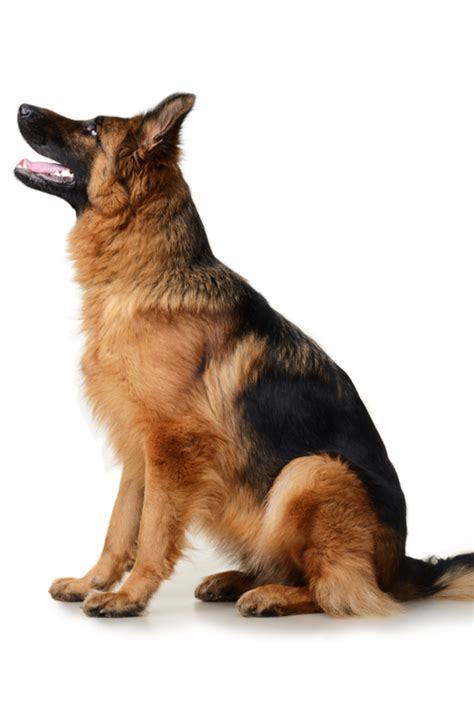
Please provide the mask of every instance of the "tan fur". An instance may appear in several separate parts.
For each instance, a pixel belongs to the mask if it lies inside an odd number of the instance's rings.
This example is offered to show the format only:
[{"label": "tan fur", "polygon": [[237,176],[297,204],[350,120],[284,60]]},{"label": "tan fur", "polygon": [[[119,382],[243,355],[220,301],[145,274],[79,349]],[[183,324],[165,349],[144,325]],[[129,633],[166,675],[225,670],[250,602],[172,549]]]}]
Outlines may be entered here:
[{"label": "tan fur", "polygon": [[474,571],[454,567],[441,576],[437,581],[437,585],[444,587],[433,596],[444,599],[470,601],[474,601]]},{"label": "tan fur", "polygon": [[138,455],[135,459],[131,458],[124,466],[119,490],[112,514],[102,554],[99,560],[84,577],[78,579],[70,578],[63,578],[54,581],[49,590],[54,599],[65,601],[76,601],[84,599],[91,589],[107,589],[120,580],[124,572],[132,567],[135,558],[138,532],[143,502],[144,480],[144,460]]},{"label": "tan fur", "polygon": [[310,588],[272,584],[257,587],[243,594],[238,601],[238,609],[243,616],[280,616],[298,614],[317,613],[323,611],[311,594]]},{"label": "tan fur", "polygon": [[[141,450],[145,466],[145,491],[135,564],[118,597],[91,592],[84,605],[87,614],[139,613],[162,580],[168,577],[185,544],[185,529],[194,523],[217,541],[224,551],[238,556],[246,568],[254,571],[260,581],[284,581],[307,574],[312,605],[335,614],[349,613],[376,614],[393,612],[397,605],[378,589],[371,557],[380,527],[359,481],[344,465],[319,456],[290,463],[276,480],[265,510],[255,491],[240,485],[239,476],[247,457],[234,404],[239,392],[257,377],[265,361],[265,343],[251,336],[232,342],[232,293],[226,290],[226,269],[214,274],[220,285],[220,300],[201,299],[203,275],[183,267],[170,270],[163,247],[169,226],[165,215],[187,197],[180,182],[163,202],[163,234],[148,238],[149,217],[146,206],[137,214],[125,216],[119,187],[103,181],[108,169],[107,155],[95,166],[90,191],[97,208],[85,214],[71,234],[70,249],[84,293],[83,323],[86,334],[86,347],[82,363],[87,396],[98,419],[106,426],[117,454],[124,460],[130,447]],[[277,353],[295,371],[320,368],[316,349]],[[101,588],[106,589],[121,576],[119,563],[114,573],[102,574]],[[95,568],[79,584],[81,595],[98,575]],[[129,543],[124,542],[116,557],[126,559]],[[340,535],[336,534],[333,521],[343,516]],[[324,515],[324,522],[314,524],[315,509]],[[209,359],[209,367],[199,376],[202,359]],[[105,550],[97,569],[106,568]],[[314,544],[314,551],[303,553],[309,545]],[[58,582],[52,591],[59,597]],[[75,588],[69,580],[65,589]],[[99,206],[106,201],[106,212]]]},{"label": "tan fur", "polygon": [[397,612],[399,605],[388,595],[383,593],[377,583],[374,555],[376,540],[383,533],[383,529],[356,474],[344,463],[327,455],[299,458],[287,465],[279,475],[270,493],[262,525],[262,533],[258,540],[258,558],[257,565],[261,566],[266,556],[287,560],[288,568],[297,567],[309,581],[312,597],[324,611],[339,616],[348,614],[367,615],[385,615]]}]

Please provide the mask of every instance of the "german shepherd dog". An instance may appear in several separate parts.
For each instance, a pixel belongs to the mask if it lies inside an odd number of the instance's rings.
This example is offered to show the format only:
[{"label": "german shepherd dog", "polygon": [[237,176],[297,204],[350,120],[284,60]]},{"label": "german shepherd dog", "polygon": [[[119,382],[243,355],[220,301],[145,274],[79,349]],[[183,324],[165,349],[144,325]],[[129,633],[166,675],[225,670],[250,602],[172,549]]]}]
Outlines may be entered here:
[{"label": "german shepherd dog", "polygon": [[[21,135],[39,153],[58,163],[21,161],[15,169],[16,177],[29,187],[61,197],[71,204],[78,215],[68,247],[84,294],[83,325],[86,341],[82,364],[86,393],[96,417],[104,426],[124,470],[101,557],[84,577],[54,580],[49,592],[55,600],[83,602],[83,611],[90,616],[118,617],[140,615],[163,580],[168,578],[186,546],[186,533],[192,524],[212,538],[239,563],[239,569],[206,577],[194,592],[203,601],[235,601],[243,616],[265,616],[320,612],[336,615],[389,615],[400,609],[399,602],[430,596],[458,599],[473,599],[474,553],[426,562],[405,556],[406,508],[399,480],[381,439],[351,380],[315,342],[274,310],[260,294],[213,255],[204,228],[179,167],[179,132],[196,99],[191,94],[174,94],[148,112],[129,119],[101,116],[89,121],[72,120],[33,105],[20,105],[18,118]],[[114,586],[130,571],[120,589]]]}]

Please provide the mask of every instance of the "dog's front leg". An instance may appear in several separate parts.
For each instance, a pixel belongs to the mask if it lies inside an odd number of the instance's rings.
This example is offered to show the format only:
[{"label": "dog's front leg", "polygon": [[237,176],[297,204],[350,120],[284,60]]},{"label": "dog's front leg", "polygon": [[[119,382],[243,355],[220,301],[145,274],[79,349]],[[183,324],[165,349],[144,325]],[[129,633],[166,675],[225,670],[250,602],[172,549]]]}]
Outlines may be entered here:
[{"label": "dog's front leg", "polygon": [[82,578],[61,578],[54,581],[49,590],[54,599],[62,601],[82,601],[91,589],[97,589],[106,590],[121,579],[122,575],[133,564],[143,502],[144,486],[144,454],[140,451],[133,455],[129,454],[125,459],[120,485],[110,521],[102,553],[98,561]]},{"label": "dog's front leg", "polygon": [[153,451],[147,453],[145,473],[145,491],[135,563],[128,578],[117,592],[91,591],[84,601],[83,610],[88,616],[114,617],[135,616],[140,614],[145,608],[148,601],[163,580],[168,578],[171,574],[184,546],[185,532],[190,520],[196,497],[196,479],[192,480],[182,456],[178,455],[186,450],[186,443],[176,440],[171,448],[175,456],[171,455],[165,461],[161,453],[155,456]]}]

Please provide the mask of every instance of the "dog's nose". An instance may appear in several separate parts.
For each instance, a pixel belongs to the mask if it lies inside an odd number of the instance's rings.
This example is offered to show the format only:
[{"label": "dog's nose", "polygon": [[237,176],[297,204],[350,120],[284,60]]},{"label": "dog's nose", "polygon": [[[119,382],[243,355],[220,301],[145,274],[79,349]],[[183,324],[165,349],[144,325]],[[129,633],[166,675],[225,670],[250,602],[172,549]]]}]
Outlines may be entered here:
[{"label": "dog's nose", "polygon": [[27,104],[22,104],[19,108],[18,114],[20,118],[25,119],[29,118],[33,115],[34,111],[33,112],[33,107]]}]

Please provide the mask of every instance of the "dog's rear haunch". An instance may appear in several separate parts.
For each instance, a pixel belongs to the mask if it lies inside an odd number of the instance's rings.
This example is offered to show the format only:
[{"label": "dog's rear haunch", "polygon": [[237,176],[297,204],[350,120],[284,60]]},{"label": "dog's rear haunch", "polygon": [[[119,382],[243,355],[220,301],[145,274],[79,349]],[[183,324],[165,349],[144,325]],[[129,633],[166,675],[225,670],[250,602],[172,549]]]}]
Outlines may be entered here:
[{"label": "dog's rear haunch", "polygon": [[[433,563],[405,556],[406,508],[399,481],[380,437],[351,380],[316,343],[280,315],[240,277],[215,258],[179,166],[179,128],[195,102],[191,94],[175,94],[144,115],[126,119],[102,116],[90,121],[74,121],[25,103],[19,110],[19,128],[30,146],[57,163],[20,161],[15,175],[28,186],[65,198],[78,213],[69,248],[84,295],[83,321],[86,343],[82,364],[87,396],[97,419],[105,426],[124,470],[101,558],[84,577],[55,580],[50,591],[55,600],[84,601],[83,610],[91,616],[127,616],[141,613],[162,581],[170,576],[186,545],[186,532],[192,525],[205,532],[238,561],[240,569],[207,577],[195,591],[202,601],[234,600],[244,616],[262,616],[325,611],[334,615],[386,615],[397,611],[400,601],[430,596],[460,599],[473,599],[474,554],[466,554]],[[132,571],[118,591],[110,591],[128,570]]]}]

